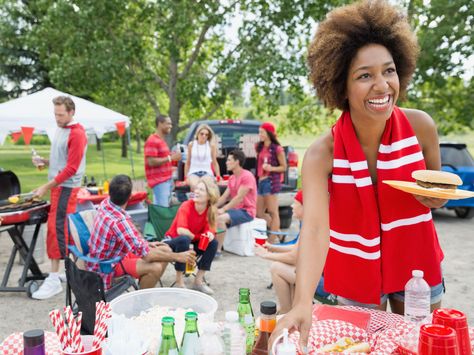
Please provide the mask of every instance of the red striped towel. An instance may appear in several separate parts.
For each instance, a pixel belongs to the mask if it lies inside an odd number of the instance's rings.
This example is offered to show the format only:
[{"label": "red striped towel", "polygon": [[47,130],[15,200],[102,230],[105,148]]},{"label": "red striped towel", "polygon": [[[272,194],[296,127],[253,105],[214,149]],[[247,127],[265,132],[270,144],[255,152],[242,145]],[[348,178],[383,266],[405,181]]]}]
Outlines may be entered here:
[{"label": "red striped towel", "polygon": [[430,209],[421,204],[410,194],[402,192],[382,183],[383,180],[397,180],[412,181],[411,172],[420,169],[425,169],[424,159],[415,134],[406,116],[399,108],[395,107],[383,133],[377,159],[377,185],[373,186],[364,153],[355,133],[349,112],[344,112],[334,126],[334,155],[332,176],[329,181],[330,193],[330,245],[324,274],[326,290],[340,296],[363,303],[380,304],[380,295],[404,290],[404,285],[411,277],[411,270],[418,269],[424,271],[426,281],[433,287],[441,282],[441,273],[440,264],[443,257],[433,222]]}]

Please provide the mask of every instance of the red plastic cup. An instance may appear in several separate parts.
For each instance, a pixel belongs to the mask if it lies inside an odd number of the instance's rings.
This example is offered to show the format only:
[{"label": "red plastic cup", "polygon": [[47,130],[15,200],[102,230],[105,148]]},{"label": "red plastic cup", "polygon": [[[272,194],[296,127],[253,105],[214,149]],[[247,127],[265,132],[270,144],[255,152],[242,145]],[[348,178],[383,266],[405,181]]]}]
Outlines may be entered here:
[{"label": "red plastic cup", "polygon": [[420,327],[420,331],[418,349],[418,355],[459,355],[459,351],[457,343],[456,331],[452,328],[437,324],[425,324]]},{"label": "red plastic cup", "polygon": [[198,244],[198,249],[205,251],[207,248],[209,244],[210,239],[205,233],[201,234]]},{"label": "red plastic cup", "polygon": [[230,176],[231,175],[226,174],[225,173],[222,177],[224,181],[228,181]]},{"label": "red plastic cup", "polygon": [[436,309],[433,313],[433,324],[438,324],[446,326],[453,328],[456,332],[458,346],[460,355],[471,355],[472,351],[470,339],[469,334],[469,329],[466,315],[462,312],[454,309],[442,308]]},{"label": "red plastic cup", "polygon": [[257,243],[259,245],[264,245],[267,239],[267,236],[263,235],[259,235],[255,237],[255,243]]},{"label": "red plastic cup", "polygon": [[63,354],[66,355],[101,355],[103,354],[102,347],[96,348],[92,348],[94,337],[93,335],[82,335],[82,340],[85,350],[84,352],[72,352],[64,350],[63,349]]}]

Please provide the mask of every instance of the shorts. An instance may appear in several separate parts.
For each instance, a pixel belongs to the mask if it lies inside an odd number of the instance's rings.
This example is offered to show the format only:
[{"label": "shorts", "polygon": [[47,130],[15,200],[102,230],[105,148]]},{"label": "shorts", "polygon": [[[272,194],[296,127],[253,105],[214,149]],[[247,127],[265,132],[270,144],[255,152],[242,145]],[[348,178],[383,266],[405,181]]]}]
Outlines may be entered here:
[{"label": "shorts", "polygon": [[77,198],[77,194],[80,188],[78,187],[67,187],[59,186],[51,189],[51,207],[48,215],[47,228],[47,253],[49,258],[55,260],[64,259],[69,252],[68,248],[69,242],[68,220],[67,214],[76,213]]},{"label": "shorts", "polygon": [[137,272],[137,261],[142,258],[141,257],[132,253],[128,253],[121,261],[121,262],[116,265],[114,271],[114,277],[119,277],[127,274],[131,276],[136,279],[139,279],[140,277]]},{"label": "shorts", "polygon": [[[441,283],[432,287],[431,288],[431,295],[430,304],[432,305],[440,302],[445,291],[444,278]],[[366,304],[362,303],[338,296],[337,298],[340,303],[344,305],[359,306],[367,308],[375,308],[379,305],[373,304]],[[404,291],[401,291],[388,294],[381,294],[381,304],[385,303],[390,297],[400,302],[404,302]]]},{"label": "shorts", "polygon": [[198,171],[194,172],[188,175],[194,175],[200,178],[207,175],[208,176],[212,176],[214,175],[210,175],[208,172],[204,171]]},{"label": "shorts", "polygon": [[253,218],[246,210],[242,209],[230,209],[225,212],[229,214],[230,220],[230,224],[229,222],[228,227],[231,227],[245,223],[253,220]]},{"label": "shorts", "polygon": [[151,189],[153,190],[154,204],[156,204],[163,207],[169,207],[170,205],[170,200],[173,187],[173,181],[174,180],[170,179],[156,185]]},{"label": "shorts", "polygon": [[271,180],[270,178],[265,178],[267,179],[259,180],[257,190],[257,194],[261,196],[263,196],[268,195],[272,193],[271,191],[272,187]]}]

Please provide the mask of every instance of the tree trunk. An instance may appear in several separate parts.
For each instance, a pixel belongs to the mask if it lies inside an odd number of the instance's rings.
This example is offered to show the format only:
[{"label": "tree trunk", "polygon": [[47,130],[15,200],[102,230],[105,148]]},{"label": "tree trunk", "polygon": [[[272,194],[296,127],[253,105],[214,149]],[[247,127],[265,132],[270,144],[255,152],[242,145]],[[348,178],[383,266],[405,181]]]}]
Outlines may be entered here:
[{"label": "tree trunk", "polygon": [[101,139],[96,136],[96,147],[97,151],[101,151],[102,149],[102,139]]},{"label": "tree trunk", "polygon": [[137,154],[141,154],[141,142],[140,131],[138,127],[138,125],[136,131],[135,137],[136,135],[136,152]]},{"label": "tree trunk", "polygon": [[169,116],[172,122],[173,126],[170,134],[167,138],[167,142],[170,148],[175,141],[176,143],[179,125],[180,117],[180,103],[179,103],[177,90],[178,84],[178,71],[176,58],[172,57],[170,61],[169,74],[170,74],[169,89],[168,95],[169,97]]},{"label": "tree trunk", "polygon": [[127,158],[128,154],[127,143],[128,143],[127,134],[123,134],[121,141],[122,139],[121,150],[122,150],[121,157],[123,158]]}]

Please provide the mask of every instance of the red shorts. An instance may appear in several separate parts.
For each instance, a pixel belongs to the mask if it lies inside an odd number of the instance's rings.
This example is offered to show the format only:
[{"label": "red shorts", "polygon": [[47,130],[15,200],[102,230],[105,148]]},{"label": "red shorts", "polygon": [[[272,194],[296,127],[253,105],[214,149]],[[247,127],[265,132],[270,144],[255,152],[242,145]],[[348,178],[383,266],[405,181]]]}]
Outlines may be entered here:
[{"label": "red shorts", "polygon": [[141,257],[130,252],[130,253],[125,256],[120,263],[115,266],[114,273],[114,277],[119,277],[124,275],[127,274],[133,277],[134,278],[139,279],[140,277],[137,272],[137,261],[142,258]]},{"label": "red shorts", "polygon": [[64,259],[68,253],[67,247],[69,243],[68,223],[67,214],[74,213],[76,212],[77,194],[80,188],[80,187],[71,188],[58,186],[51,189],[51,205],[47,225],[47,254],[50,259]]}]

